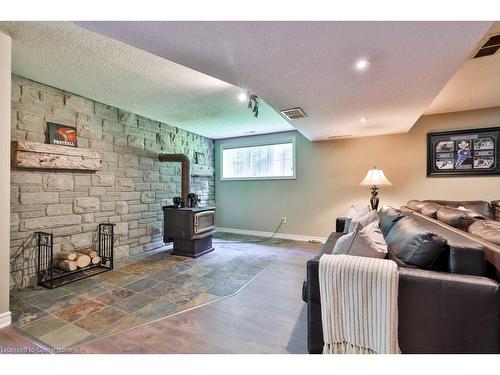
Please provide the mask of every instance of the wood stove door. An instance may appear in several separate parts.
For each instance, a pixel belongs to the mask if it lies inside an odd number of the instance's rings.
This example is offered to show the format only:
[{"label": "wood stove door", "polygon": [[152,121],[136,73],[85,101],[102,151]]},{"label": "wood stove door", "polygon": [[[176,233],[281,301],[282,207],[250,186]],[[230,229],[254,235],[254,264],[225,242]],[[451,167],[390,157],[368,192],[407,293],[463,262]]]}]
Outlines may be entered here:
[{"label": "wood stove door", "polygon": [[198,234],[215,229],[215,210],[209,210],[211,211],[206,211],[194,214],[194,218],[193,222],[194,226],[194,235]]}]

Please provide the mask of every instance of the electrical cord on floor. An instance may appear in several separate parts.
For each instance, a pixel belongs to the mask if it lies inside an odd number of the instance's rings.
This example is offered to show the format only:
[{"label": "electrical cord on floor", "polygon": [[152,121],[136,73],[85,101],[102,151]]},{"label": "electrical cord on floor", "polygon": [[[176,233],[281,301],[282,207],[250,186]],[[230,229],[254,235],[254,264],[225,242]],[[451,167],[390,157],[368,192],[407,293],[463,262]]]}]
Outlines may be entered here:
[{"label": "electrical cord on floor", "polygon": [[261,243],[272,239],[278,232],[282,225],[285,221],[285,219],[281,219],[280,223],[274,232],[271,236],[264,239],[253,241],[247,241],[229,240],[213,241],[214,244],[218,243],[222,244],[227,243]]}]

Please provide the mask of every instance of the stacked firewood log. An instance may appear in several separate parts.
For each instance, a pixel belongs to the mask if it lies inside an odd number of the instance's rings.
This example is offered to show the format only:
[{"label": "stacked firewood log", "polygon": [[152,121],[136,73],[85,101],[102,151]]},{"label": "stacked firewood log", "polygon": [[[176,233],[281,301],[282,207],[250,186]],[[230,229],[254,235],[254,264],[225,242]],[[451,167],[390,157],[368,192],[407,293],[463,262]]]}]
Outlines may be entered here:
[{"label": "stacked firewood log", "polygon": [[65,271],[74,271],[80,268],[84,268],[90,265],[96,265],[100,263],[101,259],[98,255],[97,252],[89,248],[90,249],[83,249],[75,251],[63,251],[55,254],[55,258],[54,263],[55,267]]}]

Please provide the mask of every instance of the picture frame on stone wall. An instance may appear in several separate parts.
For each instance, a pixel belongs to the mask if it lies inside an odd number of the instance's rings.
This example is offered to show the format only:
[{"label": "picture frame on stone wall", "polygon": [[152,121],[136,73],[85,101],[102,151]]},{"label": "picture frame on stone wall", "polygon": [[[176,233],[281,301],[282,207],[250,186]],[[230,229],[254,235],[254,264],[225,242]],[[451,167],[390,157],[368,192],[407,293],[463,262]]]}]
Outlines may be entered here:
[{"label": "picture frame on stone wall", "polygon": [[47,143],[57,145],[72,147],[78,147],[77,138],[77,128],[69,126],[50,122],[47,122]]},{"label": "picture frame on stone wall", "polygon": [[195,163],[201,165],[205,165],[206,163],[205,156],[204,154],[199,152],[195,152]]}]

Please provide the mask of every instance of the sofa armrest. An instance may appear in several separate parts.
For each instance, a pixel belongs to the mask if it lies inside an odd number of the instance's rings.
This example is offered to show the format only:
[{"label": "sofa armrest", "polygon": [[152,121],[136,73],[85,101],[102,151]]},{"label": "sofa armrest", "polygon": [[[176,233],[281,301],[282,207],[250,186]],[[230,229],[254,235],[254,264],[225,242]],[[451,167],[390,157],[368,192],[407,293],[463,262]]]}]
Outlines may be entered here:
[{"label": "sofa armrest", "polygon": [[445,273],[409,268],[399,268],[398,314],[399,318],[398,335],[400,348],[403,353],[500,353],[500,285],[493,280],[483,277]]},{"label": "sofa armrest", "polygon": [[320,255],[307,262],[307,276],[305,292],[306,296],[307,310],[308,353],[312,354],[321,354],[322,352],[324,343],[323,338],[322,326],[321,309],[319,283],[319,261]]},{"label": "sofa armrest", "polygon": [[336,220],[336,232],[338,232],[342,233],[344,230],[346,219],[346,217],[338,217]]},{"label": "sofa armrest", "polygon": [[491,205],[494,217],[494,220],[499,221],[500,221],[500,200],[494,200],[496,201],[491,201]]},{"label": "sofa armrest", "polygon": [[450,246],[448,263],[450,272],[458,274],[462,274],[480,276],[484,276],[486,273],[486,264],[483,246],[461,248],[458,246]]}]

